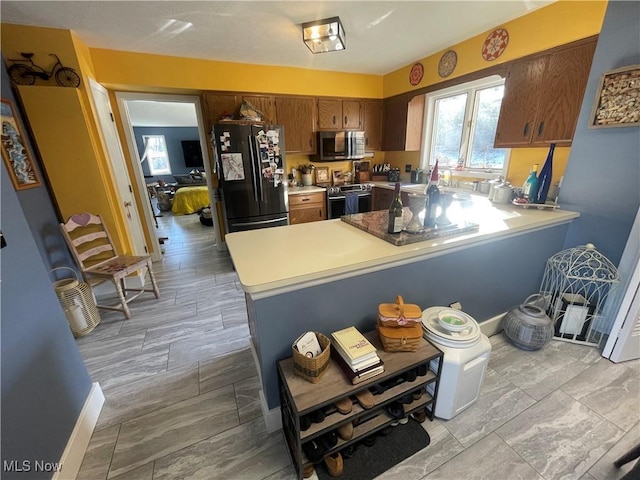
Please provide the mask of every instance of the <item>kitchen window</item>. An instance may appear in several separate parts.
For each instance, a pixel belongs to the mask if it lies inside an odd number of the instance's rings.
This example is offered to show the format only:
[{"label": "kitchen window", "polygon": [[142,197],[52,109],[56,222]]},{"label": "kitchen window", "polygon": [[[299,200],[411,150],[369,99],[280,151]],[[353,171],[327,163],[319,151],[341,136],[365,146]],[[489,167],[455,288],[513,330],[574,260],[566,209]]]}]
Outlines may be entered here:
[{"label": "kitchen window", "polygon": [[487,78],[459,85],[431,93],[425,99],[425,125],[422,165],[426,170],[438,160],[440,169],[465,170],[465,176],[484,178],[506,173],[510,149],[493,148],[496,130],[504,88],[504,79],[498,76],[493,76]]},{"label": "kitchen window", "polygon": [[148,161],[150,175],[171,175],[171,167],[164,135],[143,135],[143,141],[145,146],[145,150],[141,162]]}]

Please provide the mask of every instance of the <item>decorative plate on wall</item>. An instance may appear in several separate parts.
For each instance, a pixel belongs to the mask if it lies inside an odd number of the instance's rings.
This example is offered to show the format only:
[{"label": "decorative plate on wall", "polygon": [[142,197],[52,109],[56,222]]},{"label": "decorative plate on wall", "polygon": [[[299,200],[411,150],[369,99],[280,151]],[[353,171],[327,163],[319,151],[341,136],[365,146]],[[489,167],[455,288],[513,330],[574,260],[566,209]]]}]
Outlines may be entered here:
[{"label": "decorative plate on wall", "polygon": [[457,64],[457,55],[455,51],[449,50],[443,54],[439,62],[438,69],[438,73],[442,78],[449,76],[454,70]]},{"label": "decorative plate on wall", "polygon": [[412,67],[410,72],[409,79],[411,86],[415,86],[419,84],[423,77],[424,71],[424,66],[420,63],[415,63]]},{"label": "decorative plate on wall", "polygon": [[503,29],[495,29],[486,39],[482,48],[482,56],[484,60],[489,61],[494,60],[500,56],[508,45],[509,36],[507,31]]}]

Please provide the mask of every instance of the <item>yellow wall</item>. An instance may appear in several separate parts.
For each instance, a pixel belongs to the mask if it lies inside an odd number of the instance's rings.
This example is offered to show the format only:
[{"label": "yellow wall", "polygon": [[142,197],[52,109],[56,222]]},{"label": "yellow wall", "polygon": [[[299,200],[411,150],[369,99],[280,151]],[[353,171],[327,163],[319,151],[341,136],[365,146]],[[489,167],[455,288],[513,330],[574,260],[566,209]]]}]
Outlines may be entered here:
[{"label": "yellow wall", "polygon": [[197,59],[136,53],[101,49],[90,49],[95,71],[99,82],[110,87],[127,90],[144,91],[195,92],[205,90],[213,90],[283,94],[377,98],[382,98],[382,76],[333,72],[284,67],[222,62]]},{"label": "yellow wall", "polygon": [[[48,53],[55,52],[63,65],[73,68],[81,75],[81,86],[76,89],[58,87],[53,78],[46,81],[38,79],[34,86],[19,88],[21,99],[27,108],[27,118],[38,144],[38,148],[49,177],[55,177],[58,181],[52,183],[53,193],[65,217],[83,211],[102,214],[120,252],[131,253],[130,233],[124,219],[120,213],[119,198],[112,180],[111,167],[101,142],[101,136],[92,111],[87,77],[93,76],[93,68],[89,51],[72,31],[59,29],[9,24],[2,24],[1,36],[4,59],[19,58],[22,51],[35,52],[34,62],[46,68],[51,68]],[[77,182],[87,179],[91,186],[85,196],[78,196]],[[66,140],[75,138],[82,146],[81,153],[68,151],[74,147]],[[78,177],[58,175],[58,171],[75,173]],[[52,132],[58,133],[57,141]],[[70,123],[65,128],[64,120]],[[46,142],[46,147],[39,142]],[[70,208],[62,208],[65,204]]]},{"label": "yellow wall", "polygon": [[113,204],[104,193],[105,178],[102,172],[91,159],[94,155],[93,142],[86,130],[87,117],[92,113],[85,110],[79,91],[73,88],[42,86],[21,86],[19,89],[20,97],[27,114],[31,128],[64,220],[74,214],[85,212],[98,213],[102,215],[116,243],[121,247],[124,239],[113,233],[118,231],[112,214]]},{"label": "yellow wall", "polygon": [[[482,46],[488,34],[494,29],[459,43],[428,57],[415,60],[423,64],[425,71],[422,81],[415,88],[409,84],[409,73],[413,63],[384,76],[383,94],[385,98],[435,84],[444,80],[437,73],[438,64],[443,52],[452,49],[457,53],[458,60],[455,70],[446,80],[455,78],[501,63],[594,35],[599,34],[606,9],[607,1],[560,1],[521,17],[496,27],[505,28],[509,34],[509,43],[503,54],[493,62],[486,62],[481,55]],[[512,148],[507,177],[515,186],[523,183],[533,163],[543,163],[548,152],[548,148]],[[411,163],[414,168],[419,166],[420,157],[419,152],[386,152],[385,160],[403,171],[405,163]],[[556,149],[554,156],[554,181],[558,181],[566,166],[570,149],[566,147]]]}]

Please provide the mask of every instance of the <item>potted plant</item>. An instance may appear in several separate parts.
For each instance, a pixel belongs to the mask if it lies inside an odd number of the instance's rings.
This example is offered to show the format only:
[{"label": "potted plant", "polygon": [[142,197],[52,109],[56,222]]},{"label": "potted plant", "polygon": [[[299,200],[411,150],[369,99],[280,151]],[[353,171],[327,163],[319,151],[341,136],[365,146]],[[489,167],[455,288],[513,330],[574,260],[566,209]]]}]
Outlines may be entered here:
[{"label": "potted plant", "polygon": [[311,164],[302,164],[298,166],[298,169],[301,173],[303,186],[309,186],[313,185],[312,173],[315,168],[315,166]]}]

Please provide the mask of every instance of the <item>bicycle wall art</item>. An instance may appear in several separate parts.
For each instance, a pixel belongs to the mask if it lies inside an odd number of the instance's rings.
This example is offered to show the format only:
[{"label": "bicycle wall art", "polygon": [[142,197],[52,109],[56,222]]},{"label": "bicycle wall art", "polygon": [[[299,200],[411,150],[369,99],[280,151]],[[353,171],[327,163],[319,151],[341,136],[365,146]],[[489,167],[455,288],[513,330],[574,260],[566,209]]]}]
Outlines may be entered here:
[{"label": "bicycle wall art", "polygon": [[79,87],[81,80],[79,75],[74,69],[64,66],[57,55],[52,53],[48,55],[56,60],[49,71],[33,62],[34,53],[21,52],[22,59],[8,59],[12,64],[7,70],[10,77],[17,85],[34,85],[37,78],[46,81],[53,77],[58,85],[64,87]]},{"label": "bicycle wall art", "polygon": [[3,98],[0,101],[0,119],[2,126],[1,140],[2,148],[2,156],[15,189],[21,190],[40,186],[41,183],[33,163],[33,157],[27,148],[21,128],[15,115],[13,106],[11,102]]}]

